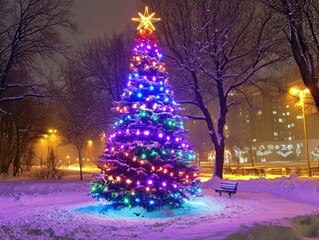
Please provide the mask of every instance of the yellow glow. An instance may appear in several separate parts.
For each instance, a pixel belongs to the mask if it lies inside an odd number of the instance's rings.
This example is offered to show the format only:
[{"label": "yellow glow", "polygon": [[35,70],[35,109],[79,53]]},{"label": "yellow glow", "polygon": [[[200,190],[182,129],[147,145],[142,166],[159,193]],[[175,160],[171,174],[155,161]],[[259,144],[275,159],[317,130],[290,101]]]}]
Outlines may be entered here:
[{"label": "yellow glow", "polygon": [[155,12],[151,13],[153,14],[149,14],[148,8],[147,6],[145,7],[144,16],[142,13],[138,12],[138,16],[139,14],[140,18],[132,18],[133,21],[139,22],[139,24],[137,28],[137,30],[139,30],[143,29],[147,30],[147,29],[151,31],[156,29],[152,23],[155,22],[162,20],[159,18],[153,18],[153,17],[155,14]]},{"label": "yellow glow", "polygon": [[310,91],[307,87],[305,90],[304,88],[304,93],[310,93]]},{"label": "yellow glow", "polygon": [[291,88],[289,91],[289,93],[293,95],[297,95],[299,93],[299,89],[297,88]]},{"label": "yellow glow", "polygon": [[91,146],[92,146],[93,142],[92,140],[88,140],[88,145]]}]

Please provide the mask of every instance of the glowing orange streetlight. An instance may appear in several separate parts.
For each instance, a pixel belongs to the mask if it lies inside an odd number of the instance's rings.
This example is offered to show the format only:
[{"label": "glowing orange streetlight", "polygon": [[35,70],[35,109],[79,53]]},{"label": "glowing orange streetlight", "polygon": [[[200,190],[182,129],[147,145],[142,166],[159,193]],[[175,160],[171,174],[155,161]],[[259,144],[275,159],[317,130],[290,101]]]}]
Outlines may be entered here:
[{"label": "glowing orange streetlight", "polygon": [[307,164],[308,168],[308,174],[310,178],[312,176],[311,171],[310,161],[309,154],[309,149],[307,133],[306,123],[305,110],[305,106],[304,102],[306,94],[310,93],[309,89],[305,88],[306,89],[291,88],[289,91],[291,95],[298,96],[300,100],[300,105],[302,109],[303,122],[304,134],[306,149]]}]

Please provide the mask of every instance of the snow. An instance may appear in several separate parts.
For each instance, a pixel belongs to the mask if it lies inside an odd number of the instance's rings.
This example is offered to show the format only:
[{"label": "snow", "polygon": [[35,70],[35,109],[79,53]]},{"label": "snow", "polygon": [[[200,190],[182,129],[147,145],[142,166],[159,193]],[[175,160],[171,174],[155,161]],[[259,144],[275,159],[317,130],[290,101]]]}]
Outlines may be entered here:
[{"label": "snow", "polygon": [[[0,239],[130,239],[223,239],[232,234],[236,234],[228,239],[244,239],[243,234],[256,234],[269,229],[275,233],[284,228],[275,228],[274,224],[280,225],[290,229],[291,223],[289,219],[297,216],[319,214],[319,178],[301,178],[293,175],[288,178],[239,180],[238,191],[231,199],[226,195],[219,196],[211,187],[219,185],[221,179],[214,178],[202,184],[204,197],[198,197],[191,202],[187,202],[184,208],[178,209],[163,209],[158,211],[150,212],[138,208],[115,210],[108,209],[104,202],[97,202],[88,194],[89,188],[89,180],[81,181],[72,179],[37,181],[28,179],[20,180],[0,180]],[[255,224],[263,224],[258,226],[257,231]],[[317,228],[319,231],[319,216]],[[290,234],[288,239],[293,239]],[[298,234],[291,230],[293,234]]]}]

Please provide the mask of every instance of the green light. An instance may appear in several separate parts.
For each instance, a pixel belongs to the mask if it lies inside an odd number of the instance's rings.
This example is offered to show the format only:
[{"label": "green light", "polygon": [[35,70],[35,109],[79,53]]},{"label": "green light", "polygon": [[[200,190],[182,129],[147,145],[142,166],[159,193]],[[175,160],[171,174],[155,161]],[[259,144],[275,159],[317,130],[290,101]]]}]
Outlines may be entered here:
[{"label": "green light", "polygon": [[147,115],[146,111],[140,111],[139,116],[144,117],[148,116]]},{"label": "green light", "polygon": [[182,152],[180,150],[178,153],[179,156],[183,156]]},{"label": "green light", "polygon": [[152,151],[150,155],[153,156],[157,154],[157,152],[153,150]]},{"label": "green light", "polygon": [[125,204],[129,204],[129,199],[128,198],[124,198],[124,202]]},{"label": "green light", "polygon": [[141,156],[142,159],[145,159],[146,158],[146,154],[144,153],[142,153]]},{"label": "green light", "polygon": [[119,122],[121,125],[123,122],[122,118]]},{"label": "green light", "polygon": [[162,154],[165,155],[166,153],[165,149],[164,151],[163,149]]}]

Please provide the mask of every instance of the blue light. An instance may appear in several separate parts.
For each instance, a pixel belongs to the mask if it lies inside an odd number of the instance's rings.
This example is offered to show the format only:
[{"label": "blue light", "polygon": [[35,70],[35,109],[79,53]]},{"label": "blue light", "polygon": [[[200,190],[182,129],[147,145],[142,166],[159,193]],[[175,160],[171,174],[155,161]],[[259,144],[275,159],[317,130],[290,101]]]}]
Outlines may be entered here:
[{"label": "blue light", "polygon": [[136,197],[135,202],[140,202],[140,200],[141,199],[137,198]]},{"label": "blue light", "polygon": [[143,96],[141,92],[138,92],[137,95],[138,98],[142,98],[142,96]]},{"label": "blue light", "polygon": [[144,87],[143,84],[140,84],[139,87],[140,88],[142,89]]},{"label": "blue light", "polygon": [[169,100],[169,98],[167,97],[163,100],[166,102],[170,101]]},{"label": "blue light", "polygon": [[139,77],[139,74],[137,73],[134,74],[135,77]]},{"label": "blue light", "polygon": [[202,191],[201,187],[200,189],[199,187],[197,191],[201,193]]},{"label": "blue light", "polygon": [[160,96],[158,95],[157,94],[156,99],[160,99]]},{"label": "blue light", "polygon": [[149,203],[150,205],[154,205],[155,203],[155,201],[154,200],[150,200]]},{"label": "blue light", "polygon": [[162,54],[158,54],[158,57],[161,58],[164,56]]},{"label": "blue light", "polygon": [[150,88],[151,91],[154,90],[154,86],[151,85]]},{"label": "blue light", "polygon": [[128,77],[130,81],[131,79],[132,81],[132,75],[130,73]]},{"label": "blue light", "polygon": [[160,91],[163,91],[165,89],[162,87],[160,87]]}]

